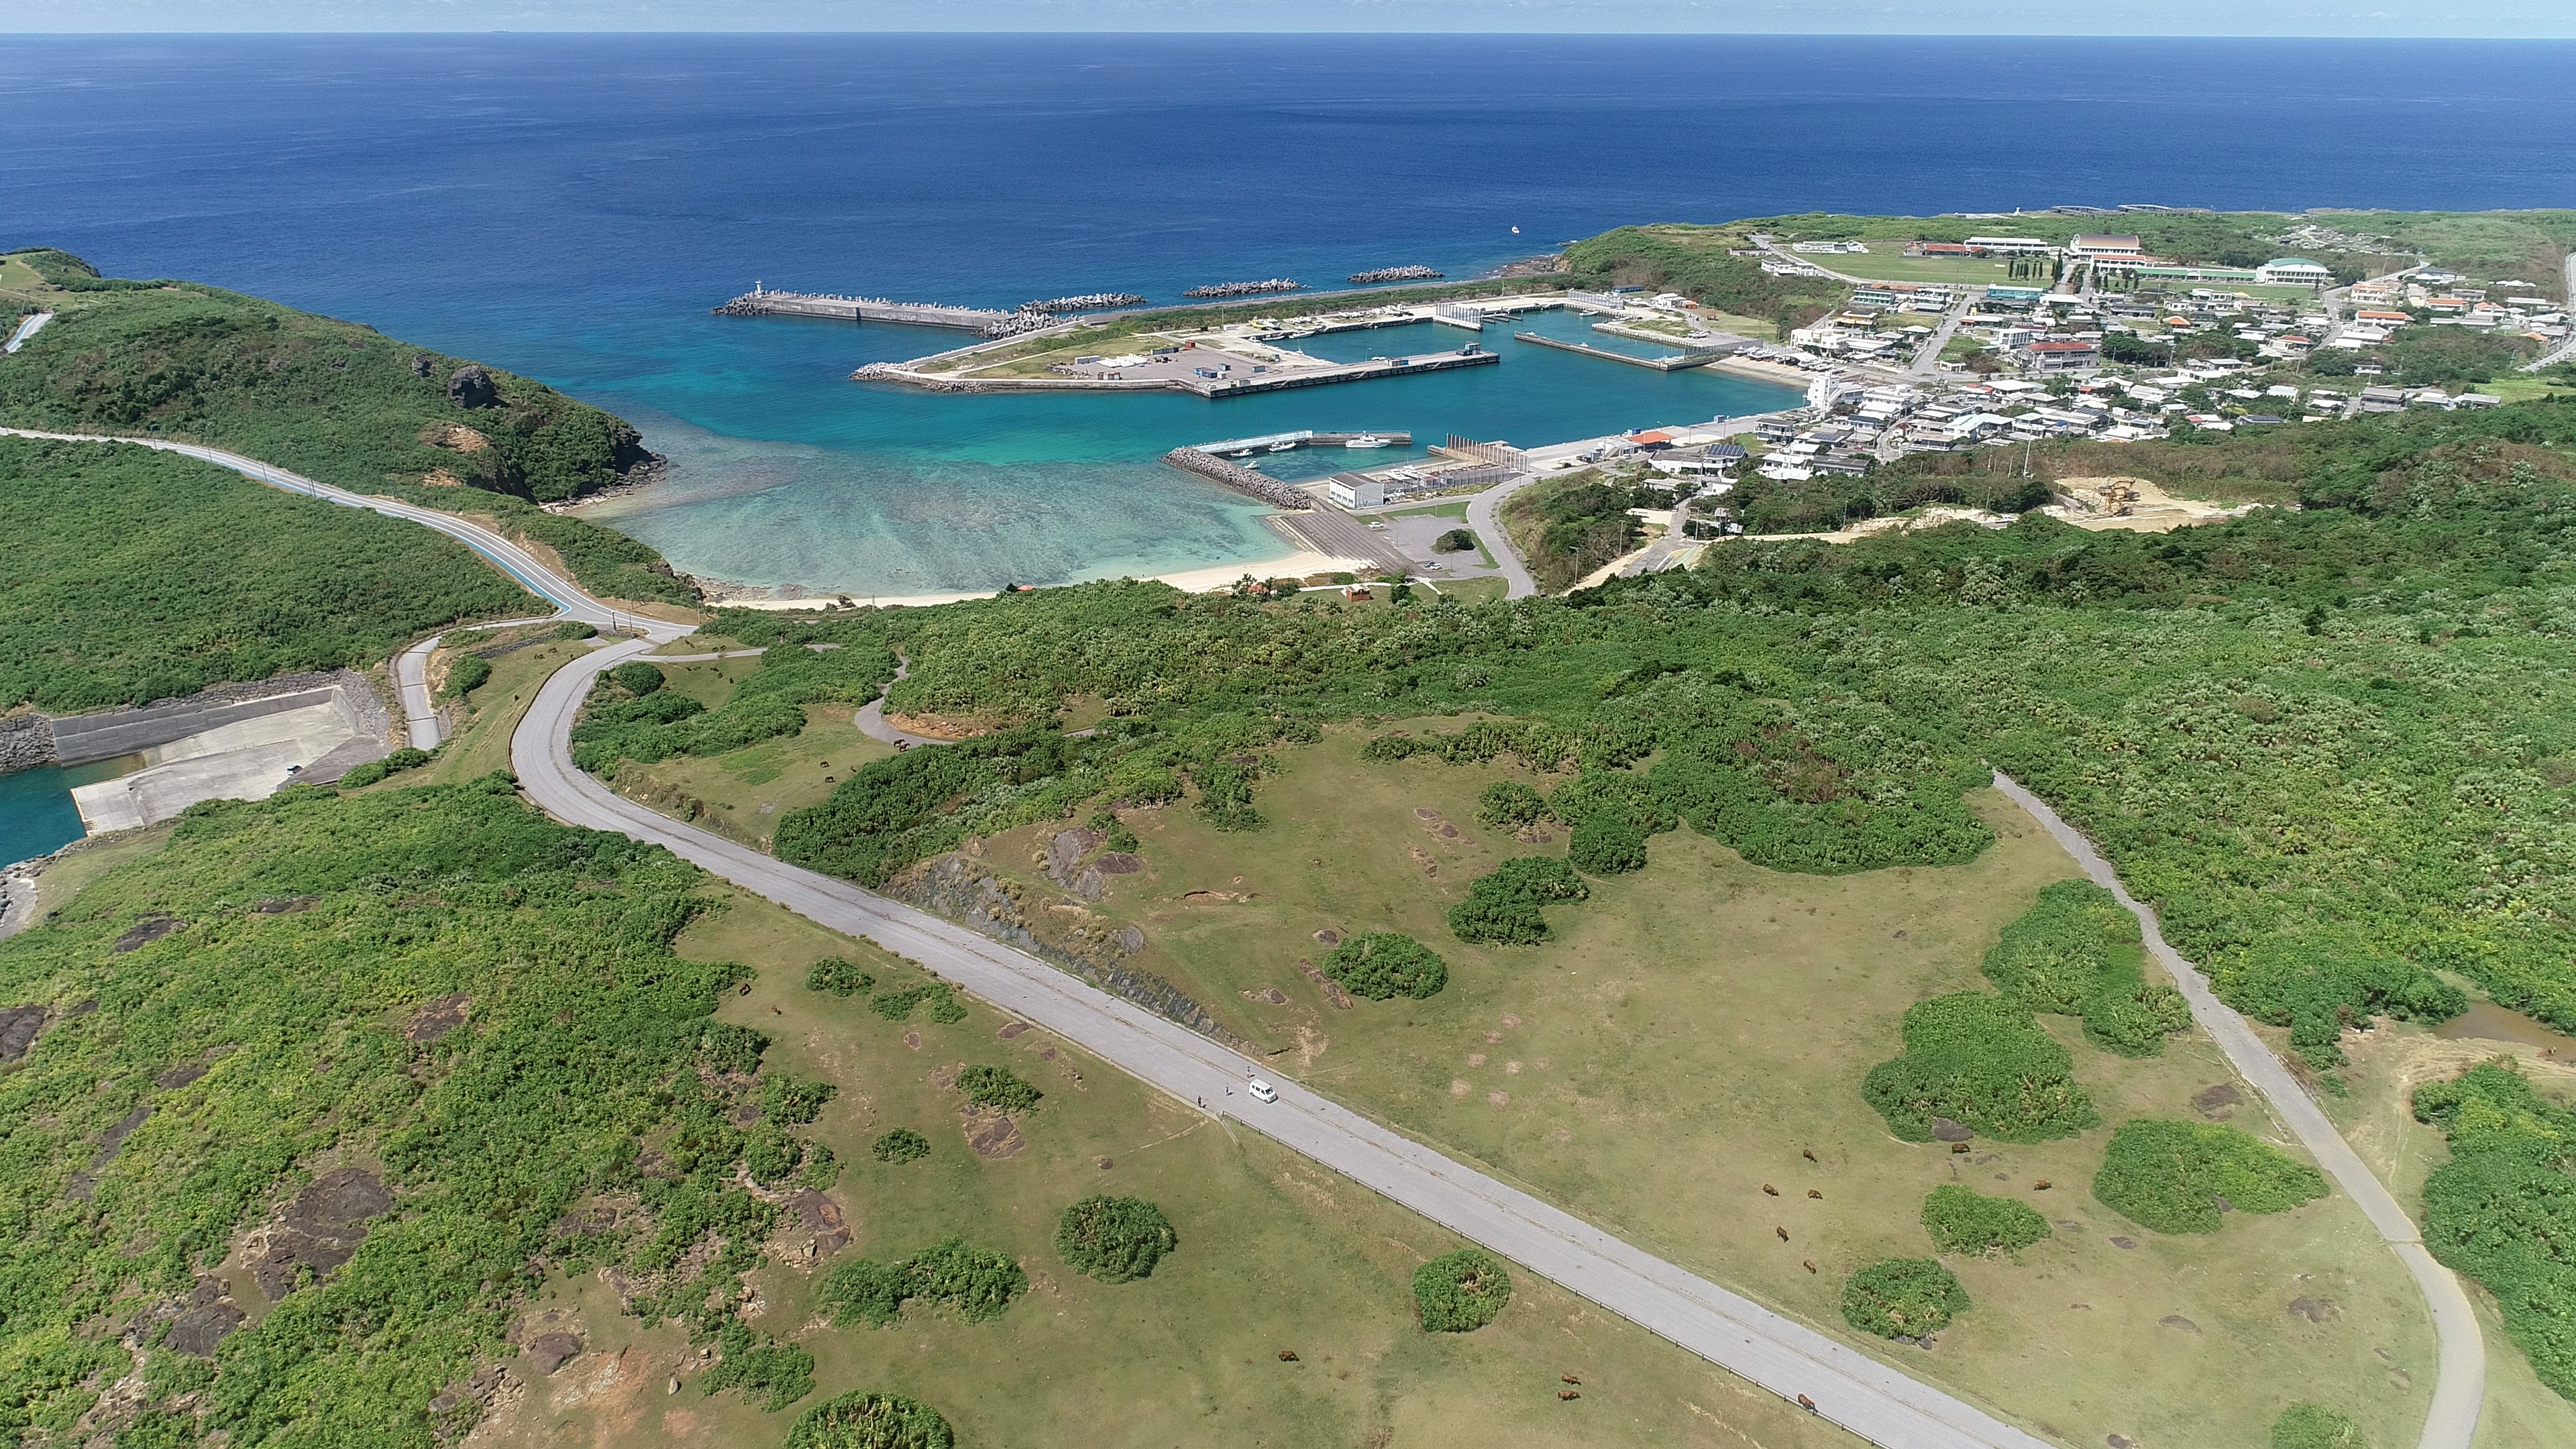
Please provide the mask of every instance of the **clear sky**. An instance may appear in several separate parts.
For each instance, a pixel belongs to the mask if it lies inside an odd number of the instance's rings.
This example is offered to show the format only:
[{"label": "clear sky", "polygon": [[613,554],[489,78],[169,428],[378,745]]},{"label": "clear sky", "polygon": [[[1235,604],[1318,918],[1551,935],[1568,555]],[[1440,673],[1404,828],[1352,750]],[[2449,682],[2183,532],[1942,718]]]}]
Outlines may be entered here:
[{"label": "clear sky", "polygon": [[1997,0],[76,0],[69,4],[21,6],[0,17],[0,32],[380,31],[604,30],[609,31],[999,30],[1020,31],[1624,32],[2387,37],[2444,38],[2576,38],[2576,0]]}]

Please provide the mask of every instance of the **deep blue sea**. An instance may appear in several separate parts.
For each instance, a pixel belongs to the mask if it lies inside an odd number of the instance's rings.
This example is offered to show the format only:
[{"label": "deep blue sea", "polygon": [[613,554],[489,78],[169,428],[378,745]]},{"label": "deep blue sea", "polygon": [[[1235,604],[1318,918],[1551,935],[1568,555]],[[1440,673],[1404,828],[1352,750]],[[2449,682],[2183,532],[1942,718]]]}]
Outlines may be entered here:
[{"label": "deep blue sea", "polygon": [[891,595],[1255,560],[1280,550],[1246,502],[1154,463],[1170,445],[1300,426],[1391,428],[1538,443],[1764,405],[1775,391],[1707,373],[1669,376],[1522,348],[1491,369],[1215,403],[1181,396],[940,398],[848,383],[857,364],[936,350],[960,335],[708,315],[754,282],[1000,306],[1062,293],[1126,289],[1164,300],[1195,284],[1283,275],[1322,285],[1361,268],[1420,262],[1462,276],[1625,222],[1831,210],[1915,213],[2138,202],[2244,208],[2576,206],[2576,43],[1744,37],[492,36],[8,38],[0,64],[0,245],[58,244],[119,275],[190,277],[281,299],[535,376],[629,416],[676,465],[670,483],[601,515],[710,577]]}]

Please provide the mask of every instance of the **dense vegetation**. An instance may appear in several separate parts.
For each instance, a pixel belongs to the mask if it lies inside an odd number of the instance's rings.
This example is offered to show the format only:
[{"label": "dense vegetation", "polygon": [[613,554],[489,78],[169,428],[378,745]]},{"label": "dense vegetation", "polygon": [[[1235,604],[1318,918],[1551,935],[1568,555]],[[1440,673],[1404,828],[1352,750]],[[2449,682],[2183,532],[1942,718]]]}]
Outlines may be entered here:
[{"label": "dense vegetation", "polygon": [[1565,265],[1576,285],[1595,287],[1626,285],[1680,293],[1724,312],[1770,320],[1782,334],[1816,319],[1842,300],[1843,286],[1828,279],[1777,276],[1763,272],[1757,259],[1729,254],[1749,246],[1749,228],[1739,232],[1696,226],[1656,225],[1622,227],[1575,244],[1565,252]]},{"label": "dense vegetation", "polygon": [[1411,937],[1392,933],[1372,933],[1355,936],[1341,943],[1324,959],[1321,969],[1354,995],[1374,1000],[1387,1000],[1400,996],[1423,1000],[1437,993],[1447,983],[1447,967],[1441,957]]},{"label": "dense vegetation", "polygon": [[1840,1300],[1843,1317],[1855,1329],[1889,1339],[1924,1339],[1939,1331],[1970,1306],[1970,1298],[1951,1271],[1930,1259],[1899,1258],[1876,1261],[1853,1273]]},{"label": "dense vegetation", "polygon": [[[668,942],[707,902],[700,873],[655,847],[547,823],[498,776],[472,784],[336,795],[297,787],[259,804],[214,802],[188,812],[161,853],[104,875],[55,920],[0,944],[0,1001],[46,1005],[50,1016],[32,1051],[0,1075],[0,1329],[0,1432],[62,1431],[130,1374],[142,1374],[135,1432],[182,1444],[220,1430],[236,1445],[426,1447],[461,1430],[474,1404],[433,1415],[433,1396],[499,1356],[519,1299],[550,1271],[618,1265],[647,1321],[677,1318],[695,1342],[719,1345],[738,1385],[776,1403],[811,1373],[804,1350],[767,1341],[732,1314],[742,1275],[756,1264],[775,1211],[736,1183],[747,1140],[736,1110],[766,1095],[760,1034],[710,1019],[741,968],[679,959]],[[209,1273],[235,1238],[332,1168],[377,1163],[395,1209],[368,1222],[351,1258],[280,1283],[276,1306],[195,1359],[165,1341],[175,1320],[223,1289]],[[115,1334],[130,1318],[149,1349],[137,1356]]]},{"label": "dense vegetation", "polygon": [[2014,1253],[2051,1235],[2048,1219],[2027,1204],[2014,1199],[1989,1197],[1957,1184],[1943,1184],[1926,1196],[1920,1219],[1938,1251],[1979,1255]]},{"label": "dense vegetation", "polygon": [[882,1328],[896,1324],[907,1304],[915,1301],[952,1307],[969,1324],[999,1316],[1027,1286],[1026,1274],[1006,1253],[971,1247],[953,1236],[890,1265],[857,1258],[838,1264],[824,1279],[820,1296],[837,1324],[861,1323]]},{"label": "dense vegetation", "polygon": [[1541,590],[1560,593],[1602,566],[1634,549],[1641,532],[1639,521],[1627,512],[1632,507],[1667,504],[1670,499],[1613,482],[1589,472],[1527,486],[1510,496],[1501,507],[1501,522]]},{"label": "dense vegetation", "polygon": [[2453,1081],[2426,1085],[2414,1094],[2415,1115],[2441,1128],[2449,1140],[2451,1159],[2433,1171],[2424,1190],[2423,1228],[2426,1245],[2441,1263],[2474,1278],[2496,1296],[2508,1332],[2543,1382],[2562,1395],[2576,1399],[2576,1165],[2567,1145],[2576,1139],[2576,1111],[2541,1097],[2507,1060],[2482,1064]]},{"label": "dense vegetation", "polygon": [[871,1154],[880,1162],[890,1165],[902,1165],[925,1158],[931,1150],[927,1138],[912,1128],[896,1127],[880,1135],[872,1145]]},{"label": "dense vegetation", "polygon": [[687,603],[698,597],[648,546],[576,518],[546,513],[534,504],[576,497],[618,481],[649,458],[631,425],[533,381],[408,346],[366,328],[199,284],[66,280],[94,272],[76,259],[57,254],[37,271],[71,292],[44,297],[58,316],[0,371],[0,423],[48,430],[151,434],[220,446],[360,493],[389,494],[429,507],[496,515],[506,530],[558,551],[583,585],[605,596]]},{"label": "dense vegetation", "polygon": [[690,696],[665,688],[661,670],[642,660],[629,661],[601,674],[570,737],[575,764],[613,780],[622,762],[652,763],[679,755],[713,755],[802,731],[807,721],[803,706],[829,702],[858,703],[873,699],[893,676],[896,660],[881,648],[856,647],[817,651],[795,648],[771,649],[762,659],[761,668],[740,682],[721,706],[711,710]]},{"label": "dense vegetation", "polygon": [[1471,943],[1524,945],[1546,940],[1551,933],[1542,908],[1550,902],[1587,899],[1590,889],[1567,863],[1550,857],[1513,857],[1470,884],[1468,897],[1447,912],[1447,924],[1460,939]]},{"label": "dense vegetation", "polygon": [[1470,1332],[1493,1321],[1507,1307],[1513,1287],[1508,1273],[1499,1261],[1479,1249],[1467,1248],[1433,1258],[1418,1267],[1411,1282],[1421,1326],[1429,1332]]},{"label": "dense vegetation", "polygon": [[8,588],[0,593],[0,711],[23,703],[59,713],[186,695],[207,686],[303,670],[378,665],[409,640],[463,620],[527,610],[532,599],[462,545],[411,524],[284,493],[194,459],[135,448],[0,438],[0,535],[9,539]]},{"label": "dense vegetation", "polygon": [[2097,1199],[2144,1227],[2173,1234],[2217,1232],[2228,1210],[2265,1214],[2285,1211],[2328,1193],[2325,1179],[2314,1168],[2230,1125],[2138,1118],[2121,1125],[2112,1135],[2092,1188]]},{"label": "dense vegetation", "polygon": [[2161,1053],[2165,1036],[2190,1026],[2189,1007],[2173,987],[2147,985],[2143,979],[2143,937],[2136,919],[2108,891],[2089,882],[2063,881],[2043,887],[2033,908],[2007,927],[1982,964],[1986,975],[2006,997],[2031,1012],[2081,1016],[2089,1040],[2106,1049],[2131,1057]]},{"label": "dense vegetation", "polygon": [[1054,1241],[1059,1255],[1078,1271],[1105,1283],[1122,1283],[1150,1276],[1157,1264],[1177,1246],[1177,1234],[1161,1210],[1152,1203],[1129,1196],[1092,1195],[1068,1207],[1060,1217]]},{"label": "dense vegetation", "polygon": [[1943,1118],[1994,1140],[2028,1142],[2073,1135],[2096,1126],[2100,1119],[2084,1089],[2074,1081],[2067,1051],[2037,1026],[2028,1010],[2002,998],[1977,991],[1932,997],[1909,1008],[1902,1019],[1903,1054],[1870,1070],[1862,1094],[1886,1119],[1893,1134],[1907,1141],[1933,1141]]}]

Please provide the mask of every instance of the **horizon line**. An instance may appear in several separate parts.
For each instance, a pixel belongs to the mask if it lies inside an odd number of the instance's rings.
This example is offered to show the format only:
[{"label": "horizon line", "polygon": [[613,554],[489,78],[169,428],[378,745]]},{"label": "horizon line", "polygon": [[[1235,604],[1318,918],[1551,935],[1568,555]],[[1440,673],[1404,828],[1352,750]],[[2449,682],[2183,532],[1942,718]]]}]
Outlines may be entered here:
[{"label": "horizon line", "polygon": [[722,36],[791,38],[821,36],[987,37],[1402,38],[1451,40],[1485,38],[1717,38],[1843,40],[1880,39],[1929,39],[1994,41],[2091,40],[2154,41],[2347,41],[2415,44],[2576,43],[2576,30],[2463,36],[2393,32],[2144,34],[2102,31],[1991,32],[1938,30],[1867,30],[1819,31],[1716,29],[1475,29],[1471,30],[1110,28],[1098,27],[932,29],[885,27],[786,28],[782,29],[547,27],[409,29],[352,28],[298,30],[232,28],[100,30],[0,28],[0,36],[109,39],[190,38],[229,36],[252,38],[527,36]]}]

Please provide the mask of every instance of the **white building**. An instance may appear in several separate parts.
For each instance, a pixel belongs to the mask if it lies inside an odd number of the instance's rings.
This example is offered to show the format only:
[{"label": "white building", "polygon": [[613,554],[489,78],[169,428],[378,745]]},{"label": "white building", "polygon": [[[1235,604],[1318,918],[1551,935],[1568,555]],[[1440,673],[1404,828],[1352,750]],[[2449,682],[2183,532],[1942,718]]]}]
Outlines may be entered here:
[{"label": "white building", "polygon": [[2331,270],[2319,263],[2299,258],[2277,258],[2258,268],[2256,274],[2259,285],[2305,285],[2321,287],[2331,285],[2333,278]]},{"label": "white building", "polygon": [[1328,496],[1334,504],[1345,509],[1382,506],[1386,500],[1384,483],[1358,475],[1342,475],[1330,479],[1327,488]]}]

